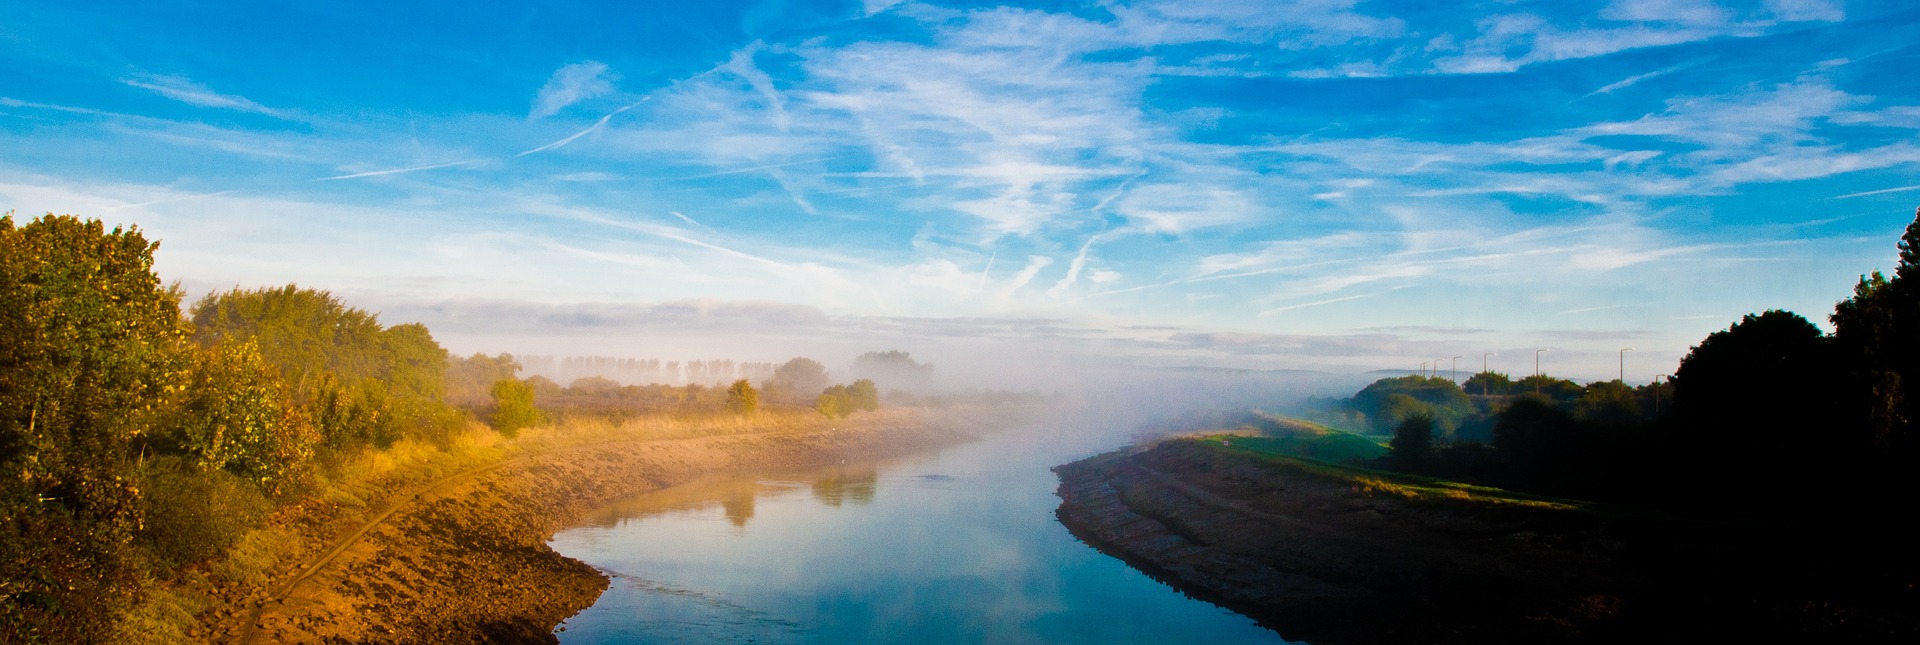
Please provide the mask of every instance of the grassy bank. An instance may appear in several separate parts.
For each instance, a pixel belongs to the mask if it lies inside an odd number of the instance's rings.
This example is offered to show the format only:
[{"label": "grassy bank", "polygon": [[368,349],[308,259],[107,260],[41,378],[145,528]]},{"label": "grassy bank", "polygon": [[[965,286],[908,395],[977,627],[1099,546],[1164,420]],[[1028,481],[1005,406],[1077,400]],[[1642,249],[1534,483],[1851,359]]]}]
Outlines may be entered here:
[{"label": "grassy bank", "polygon": [[[157,565],[151,568],[171,575],[148,577],[141,600],[118,621],[119,641],[134,643],[167,643],[210,639],[215,626],[245,617],[249,604],[299,572],[302,565],[326,552],[328,547],[411,496],[449,478],[486,471],[517,460],[598,445],[767,433],[805,433],[848,424],[848,420],[831,421],[812,411],[771,410],[750,416],[723,414],[657,414],[619,421],[574,418],[557,425],[530,428],[509,439],[477,423],[441,441],[402,440],[385,449],[368,449],[316,465],[313,476],[299,488],[276,502],[251,501],[241,504],[256,510],[238,513],[242,519],[200,529],[191,539],[210,544],[228,544],[209,557],[174,568]],[[862,416],[858,423],[903,422],[915,412],[895,409]]]}]

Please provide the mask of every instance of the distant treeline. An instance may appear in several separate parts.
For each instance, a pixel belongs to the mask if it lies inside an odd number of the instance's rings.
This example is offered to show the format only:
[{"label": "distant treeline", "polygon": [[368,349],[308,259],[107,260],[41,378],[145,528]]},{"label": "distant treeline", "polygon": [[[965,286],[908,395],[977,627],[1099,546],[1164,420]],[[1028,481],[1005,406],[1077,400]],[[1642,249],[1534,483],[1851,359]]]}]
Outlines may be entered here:
[{"label": "distant treeline", "polygon": [[[764,407],[810,408],[833,418],[879,407],[879,389],[871,378],[835,386],[819,362],[799,357],[778,366],[758,363],[562,360],[567,369],[624,368],[637,375],[677,373],[691,385],[622,385],[602,376],[581,377],[565,387],[543,377],[518,378],[525,365],[510,355],[451,357],[422,324],[383,325],[374,314],[347,306],[329,293],[295,286],[234,290],[208,295],[182,310],[183,293],[153,273],[155,243],[135,228],[107,229],[100,221],[48,214],[23,225],[0,215],[0,516],[0,642],[84,643],[114,641],[122,619],[152,583],[227,552],[275,508],[315,493],[330,464],[406,441],[443,445],[478,421],[506,435],[568,415],[622,416],[639,413],[751,414]],[[884,352],[863,359],[922,377],[930,370],[900,352]]]},{"label": "distant treeline", "polygon": [[[1392,434],[1392,451],[1381,465],[1405,471],[1580,498],[1641,505],[1701,516],[1765,524],[1777,540],[1854,568],[1870,556],[1887,575],[1915,583],[1916,553],[1900,538],[1920,488],[1920,288],[1920,212],[1897,246],[1900,260],[1893,275],[1867,274],[1829,316],[1835,332],[1826,334],[1800,315],[1778,309],[1746,316],[1691,348],[1669,383],[1630,387],[1617,380],[1581,385],[1544,376],[1513,381],[1496,373],[1477,374],[1462,386],[1446,379],[1415,376],[1384,379],[1321,411],[1325,420]],[[1854,580],[1848,572],[1833,572],[1833,580]]]},{"label": "distant treeline", "polygon": [[706,386],[724,385],[740,379],[759,382],[771,377],[778,364],[771,362],[739,362],[724,359],[677,361],[665,361],[658,359],[619,358],[604,356],[581,356],[517,355],[517,359],[527,374],[543,376],[559,383],[570,383],[579,378],[596,376],[627,384],[663,384],[672,385],[695,384]]}]

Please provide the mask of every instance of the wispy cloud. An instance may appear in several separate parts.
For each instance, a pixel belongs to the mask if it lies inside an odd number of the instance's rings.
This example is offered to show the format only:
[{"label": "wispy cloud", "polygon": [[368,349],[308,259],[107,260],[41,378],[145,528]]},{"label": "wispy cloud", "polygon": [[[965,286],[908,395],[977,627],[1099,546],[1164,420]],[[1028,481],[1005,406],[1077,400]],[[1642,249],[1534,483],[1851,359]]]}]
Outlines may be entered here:
[{"label": "wispy cloud", "polygon": [[402,174],[452,167],[476,165],[483,162],[477,160],[464,160],[428,165],[367,171],[318,178],[313,181],[330,181]]},{"label": "wispy cloud", "polygon": [[289,118],[284,112],[270,108],[238,95],[222,94],[182,76],[142,74],[120,81],[126,85],[150,91],[174,100],[202,107],[225,109],[259,114],[280,118]]},{"label": "wispy cloud", "polygon": [[619,78],[606,64],[591,60],[564,66],[558,69],[538,91],[529,112],[529,119],[539,119],[554,115],[569,106],[581,101],[612,93],[615,89],[614,82]]}]

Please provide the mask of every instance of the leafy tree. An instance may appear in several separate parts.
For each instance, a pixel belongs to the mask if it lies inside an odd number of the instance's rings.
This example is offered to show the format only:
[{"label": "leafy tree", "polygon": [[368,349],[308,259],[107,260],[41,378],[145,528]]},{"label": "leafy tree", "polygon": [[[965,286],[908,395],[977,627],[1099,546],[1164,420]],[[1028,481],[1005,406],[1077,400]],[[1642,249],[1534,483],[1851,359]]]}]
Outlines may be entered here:
[{"label": "leafy tree", "polygon": [[1396,469],[1408,472],[1416,472],[1421,470],[1433,456],[1435,427],[1434,418],[1429,414],[1417,413],[1409,416],[1396,427],[1390,441],[1388,458]]},{"label": "leafy tree", "polygon": [[1591,383],[1586,386],[1574,406],[1574,415],[1583,422],[1613,428],[1625,428],[1639,425],[1644,421],[1640,396],[1635,390],[1618,380]]},{"label": "leafy tree", "polygon": [[509,354],[490,356],[480,353],[467,357],[453,357],[449,361],[445,378],[447,398],[465,402],[488,397],[493,384],[501,380],[517,378],[523,366]]},{"label": "leafy tree", "polygon": [[1471,395],[1490,396],[1496,396],[1512,394],[1516,393],[1516,386],[1510,377],[1503,373],[1489,371],[1475,374],[1468,378],[1462,386],[1464,392]]},{"label": "leafy tree", "polygon": [[890,350],[883,352],[868,352],[856,357],[852,365],[852,375],[857,379],[885,383],[889,388],[923,393],[930,388],[934,366],[929,363],[917,363],[906,351]]},{"label": "leafy tree", "polygon": [[776,368],[772,376],[765,385],[770,394],[777,392],[780,396],[790,398],[824,390],[830,381],[825,367],[817,361],[803,357],[796,357]]},{"label": "leafy tree", "polygon": [[879,396],[877,387],[874,381],[864,378],[855,381],[846,388],[852,410],[871,411],[879,409]]},{"label": "leafy tree", "polygon": [[495,383],[491,389],[491,394],[494,404],[492,424],[496,431],[509,438],[516,436],[521,429],[535,426],[546,422],[545,415],[535,404],[535,391],[532,385],[518,379],[504,379]]},{"label": "leafy tree", "polygon": [[204,297],[191,308],[195,340],[208,347],[224,339],[256,342],[263,358],[287,380],[298,403],[309,408],[309,414],[328,445],[339,448],[365,443],[383,447],[404,436],[442,436],[459,423],[457,414],[445,404],[447,354],[423,325],[412,323],[383,328],[373,314],[346,306],[328,292],[289,286],[249,290],[236,289]]},{"label": "leafy tree", "polygon": [[759,399],[758,392],[747,379],[738,379],[727,390],[726,406],[728,410],[736,414],[750,415],[756,411],[759,405]]},{"label": "leafy tree", "polygon": [[1411,376],[1380,379],[1364,388],[1351,399],[1349,406],[1371,420],[1374,431],[1383,433],[1390,432],[1406,419],[1416,414],[1425,414],[1433,418],[1438,428],[1449,432],[1474,411],[1471,401],[1458,385],[1449,379]]},{"label": "leafy tree", "polygon": [[1510,389],[1510,393],[1525,394],[1534,394],[1558,401],[1570,401],[1578,399],[1584,393],[1584,388],[1572,380],[1544,375],[1528,375],[1515,383]]},{"label": "leafy tree", "polygon": [[846,386],[840,385],[835,385],[825,389],[816,399],[815,409],[829,418],[841,418],[847,416],[852,410],[852,404]]},{"label": "leafy tree", "polygon": [[228,470],[270,494],[283,490],[306,470],[318,437],[290,396],[287,388],[261,356],[254,343],[223,343],[198,353],[186,382],[182,402],[171,431],[155,443],[166,451],[185,455],[189,463],[202,470]]},{"label": "leafy tree", "polygon": [[0,641],[88,642],[104,639],[107,621],[123,603],[133,570],[124,554],[140,517],[130,447],[150,424],[179,379],[184,332],[179,316],[179,289],[163,287],[152,269],[156,242],[149,242],[136,227],[106,229],[100,221],[50,214],[18,227],[11,215],[0,215],[0,473],[0,514],[7,517],[0,536]]}]

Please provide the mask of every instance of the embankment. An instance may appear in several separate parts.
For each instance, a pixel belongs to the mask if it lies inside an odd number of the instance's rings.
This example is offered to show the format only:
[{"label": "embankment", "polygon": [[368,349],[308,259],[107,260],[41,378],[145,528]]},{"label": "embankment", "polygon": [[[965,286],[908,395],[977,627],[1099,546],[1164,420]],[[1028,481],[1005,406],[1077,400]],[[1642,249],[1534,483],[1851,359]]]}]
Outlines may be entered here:
[{"label": "embankment", "polygon": [[[553,552],[545,544],[552,534],[593,509],[616,499],[720,473],[744,473],[895,456],[972,439],[962,431],[909,410],[895,410],[785,430],[666,440],[611,440],[534,452],[448,476],[393,495],[386,508],[357,527],[335,529],[325,548],[313,548],[278,569],[270,583],[214,612],[201,637],[220,642],[549,642],[556,624],[594,602],[608,582],[591,567]],[[282,520],[289,527],[304,523],[296,517]]]},{"label": "embankment", "polygon": [[1620,544],[1610,525],[1587,514],[1549,508],[1418,501],[1279,462],[1249,457],[1203,441],[1174,440],[1143,449],[1109,453],[1059,467],[1060,521],[1082,540],[1186,592],[1250,616],[1287,638],[1325,645],[1348,643],[1535,643],[1616,642],[1644,627],[1622,609],[1626,599],[1639,597],[1648,580],[1644,572],[1619,555]]}]

